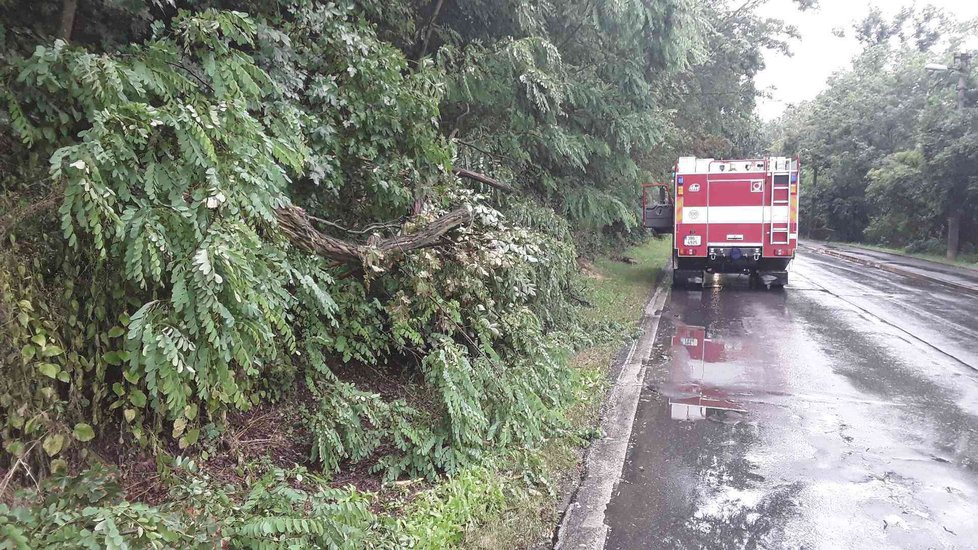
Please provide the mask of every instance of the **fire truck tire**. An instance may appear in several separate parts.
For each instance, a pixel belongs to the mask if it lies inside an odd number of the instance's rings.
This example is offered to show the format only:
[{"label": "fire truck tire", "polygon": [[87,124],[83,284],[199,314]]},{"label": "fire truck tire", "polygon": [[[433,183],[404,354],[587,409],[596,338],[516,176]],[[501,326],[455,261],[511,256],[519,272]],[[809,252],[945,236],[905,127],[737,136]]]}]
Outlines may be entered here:
[{"label": "fire truck tire", "polygon": [[687,282],[686,278],[682,276],[680,270],[676,269],[673,269],[672,282],[672,288],[685,288]]},{"label": "fire truck tire", "polygon": [[[700,270],[678,269],[673,269],[673,288],[680,288],[693,289],[702,288],[702,282],[705,278],[704,272]],[[699,278],[699,282],[695,281]]]},{"label": "fire truck tire", "polygon": [[782,288],[788,284],[788,273],[785,271],[773,271],[771,272],[766,272],[756,273],[757,287],[763,286],[768,289],[777,288]]}]

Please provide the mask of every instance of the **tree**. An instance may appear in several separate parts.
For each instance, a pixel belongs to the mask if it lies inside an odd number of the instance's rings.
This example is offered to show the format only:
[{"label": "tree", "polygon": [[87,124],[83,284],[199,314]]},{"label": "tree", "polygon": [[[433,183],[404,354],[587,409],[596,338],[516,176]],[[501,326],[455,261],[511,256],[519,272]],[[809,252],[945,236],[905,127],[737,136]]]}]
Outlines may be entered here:
[{"label": "tree", "polygon": [[947,222],[947,258],[952,260],[956,258],[959,250],[962,219],[967,212],[971,212],[978,203],[978,122],[978,109],[972,107],[953,109],[946,101],[933,103],[925,110],[921,118],[920,143],[925,162],[929,197],[936,209],[944,215]]}]

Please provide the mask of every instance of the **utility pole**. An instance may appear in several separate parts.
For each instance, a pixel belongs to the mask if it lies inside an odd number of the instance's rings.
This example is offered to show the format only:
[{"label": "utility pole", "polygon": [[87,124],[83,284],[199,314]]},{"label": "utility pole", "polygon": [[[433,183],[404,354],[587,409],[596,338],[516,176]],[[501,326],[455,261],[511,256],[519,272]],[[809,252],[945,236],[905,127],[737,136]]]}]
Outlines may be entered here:
[{"label": "utility pole", "polygon": [[[926,70],[933,72],[957,72],[958,76],[957,89],[957,110],[960,114],[964,111],[970,66],[972,58],[972,54],[968,52],[962,52],[954,55],[955,66],[950,66],[934,63],[929,63],[925,66]],[[946,257],[950,260],[956,260],[959,247],[960,227],[963,211],[960,205],[952,204],[947,214],[947,244]]]},{"label": "utility pole", "polygon": [[[959,205],[952,205],[950,212],[948,212],[948,235],[946,256],[948,260],[955,260],[958,254],[960,238],[960,228],[963,212]],[[965,102],[967,85],[967,81],[970,71],[971,53],[963,52],[953,56],[956,63],[956,69],[958,73],[957,94],[957,109],[960,114],[965,109]]]},{"label": "utility pole", "polygon": [[972,57],[971,53],[963,52],[954,56],[954,60],[958,63],[957,68],[959,76],[957,88],[957,107],[959,111],[963,110],[965,105],[965,97],[967,86],[967,78],[970,72],[970,62]]}]

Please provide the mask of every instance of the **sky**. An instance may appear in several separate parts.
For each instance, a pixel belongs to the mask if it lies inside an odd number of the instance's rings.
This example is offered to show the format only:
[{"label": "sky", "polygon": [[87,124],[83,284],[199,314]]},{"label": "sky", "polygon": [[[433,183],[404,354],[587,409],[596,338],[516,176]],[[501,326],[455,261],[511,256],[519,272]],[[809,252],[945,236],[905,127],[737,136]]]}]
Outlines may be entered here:
[{"label": "sky", "polygon": [[[772,50],[765,53],[766,68],[756,77],[759,87],[771,95],[771,99],[761,98],[758,102],[757,111],[762,120],[770,120],[780,115],[788,105],[814,98],[826,85],[826,80],[832,73],[849,66],[851,58],[862,49],[853,36],[852,25],[863,18],[874,4],[890,16],[904,6],[932,4],[962,18],[978,17],[978,0],[923,0],[915,2],[908,0],[819,0],[819,9],[800,12],[790,0],[770,0],[759,11],[765,15],[782,19],[798,28],[802,38],[791,43],[792,56],[788,57]],[[842,28],[847,32],[844,38],[833,36],[833,28]]]}]

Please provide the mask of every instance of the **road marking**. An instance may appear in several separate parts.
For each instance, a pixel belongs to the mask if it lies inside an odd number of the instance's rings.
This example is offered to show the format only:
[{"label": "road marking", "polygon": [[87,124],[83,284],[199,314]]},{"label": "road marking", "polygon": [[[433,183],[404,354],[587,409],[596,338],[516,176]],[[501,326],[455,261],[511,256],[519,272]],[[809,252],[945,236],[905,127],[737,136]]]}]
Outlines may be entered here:
[{"label": "road marking", "polygon": [[914,342],[918,342],[929,348],[930,348],[964,366],[970,368],[971,370],[978,371],[978,367],[975,366],[949,352],[944,350],[936,345],[931,343],[910,331],[896,324],[843,296],[832,291],[808,277],[795,271],[795,277],[800,276],[814,286],[819,287],[826,293],[846,303],[865,315],[882,323],[902,333],[907,336]]},{"label": "road marking", "polygon": [[646,305],[640,325],[647,329],[631,346],[613,387],[607,397],[601,423],[605,437],[593,443],[585,458],[585,471],[580,484],[569,506],[559,527],[555,549],[560,550],[580,549],[597,550],[603,549],[608,533],[608,527],[605,522],[605,511],[622,474],[633,424],[643,387],[648,358],[651,354],[662,310],[670,292],[669,277],[665,276]]}]

